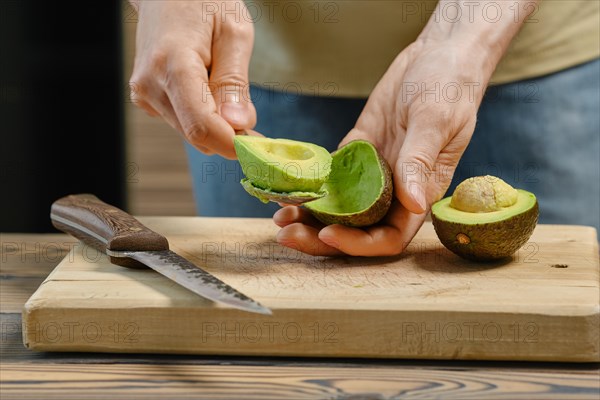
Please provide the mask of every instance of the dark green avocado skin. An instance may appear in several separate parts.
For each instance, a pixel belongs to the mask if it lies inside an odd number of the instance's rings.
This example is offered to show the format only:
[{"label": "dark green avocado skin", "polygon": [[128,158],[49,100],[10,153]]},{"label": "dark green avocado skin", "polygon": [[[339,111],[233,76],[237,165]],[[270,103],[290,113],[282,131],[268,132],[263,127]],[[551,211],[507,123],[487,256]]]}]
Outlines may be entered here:
[{"label": "dark green avocado skin", "polygon": [[321,222],[327,225],[336,224],[340,224],[352,227],[363,227],[372,225],[380,221],[387,213],[391,205],[393,194],[393,188],[392,171],[388,163],[378,150],[378,159],[382,168],[384,176],[384,183],[382,192],[378,199],[367,209],[355,214],[347,215],[334,215],[318,211],[312,208],[308,208],[312,215]]},{"label": "dark green avocado skin", "polygon": [[[444,221],[439,219],[432,213],[432,220],[437,236],[446,248],[463,258],[476,261],[493,261],[511,256],[529,240],[537,223],[539,212],[537,200],[533,207],[522,213],[501,221],[483,224],[464,224]],[[456,237],[460,234],[465,234],[470,240],[469,244],[461,244]]]}]

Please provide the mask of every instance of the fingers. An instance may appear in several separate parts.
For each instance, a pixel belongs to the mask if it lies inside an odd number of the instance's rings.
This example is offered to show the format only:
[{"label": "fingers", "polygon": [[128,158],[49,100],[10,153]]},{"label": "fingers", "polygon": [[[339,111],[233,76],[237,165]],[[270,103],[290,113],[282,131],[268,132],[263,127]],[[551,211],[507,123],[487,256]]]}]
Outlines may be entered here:
[{"label": "fingers", "polygon": [[217,113],[216,105],[208,84],[208,74],[206,68],[197,54],[188,54],[178,59],[168,70],[165,85],[165,90],[174,109],[184,135],[191,144],[201,149],[204,147],[229,159],[235,159],[235,152],[233,146],[234,129]]},{"label": "fingers", "polygon": [[[409,116],[406,136],[402,145],[394,170],[394,187],[396,196],[409,211],[419,214],[426,212],[431,199],[428,199],[427,192],[430,176],[435,173],[435,168],[439,154],[448,142],[447,128],[440,122],[446,118],[437,115],[428,108],[424,107]],[[430,111],[432,115],[427,115],[425,111]]]},{"label": "fingers", "polygon": [[308,254],[318,256],[331,256],[342,255],[342,252],[334,248],[319,240],[319,230],[311,226],[305,225],[301,223],[293,223],[286,226],[279,231],[276,238],[278,243],[282,245],[302,252]]},{"label": "fingers", "polygon": [[212,66],[210,76],[210,86],[218,112],[234,129],[250,129],[256,124],[256,111],[250,99],[248,76],[248,70],[253,44],[253,27],[251,23],[242,19],[236,22],[228,18],[223,23],[217,24],[213,41]]},{"label": "fingers", "polygon": [[325,243],[347,254],[355,256],[388,256],[400,254],[410,242],[421,226],[425,218],[425,214],[415,214],[402,207],[400,203],[394,202],[387,216],[382,224],[377,225],[363,229],[353,228],[341,225],[331,225],[326,227],[319,232],[319,239]]},{"label": "fingers", "polygon": [[280,244],[313,255],[329,256],[345,254],[355,256],[388,256],[400,254],[408,245],[421,226],[425,218],[425,214],[416,214],[412,213],[402,206],[399,202],[395,201],[386,217],[381,224],[363,229],[337,225],[323,226],[311,216],[308,211],[295,207],[287,207],[278,211],[274,217],[276,224],[282,227],[276,238]]},{"label": "fingers", "polygon": [[276,225],[280,227],[284,227],[294,223],[301,223],[305,225],[320,229],[325,226],[310,214],[310,212],[305,209],[295,206],[287,206],[277,211],[274,215],[273,219]]},{"label": "fingers", "polygon": [[372,141],[371,137],[366,131],[359,129],[355,127],[344,137],[338,146],[338,148],[342,147],[350,142],[354,140],[363,140]]},{"label": "fingers", "polygon": [[149,116],[154,117],[159,116],[160,114],[157,110],[148,103],[144,101],[138,100],[134,100],[132,96],[132,102],[134,103],[140,108],[146,112]]},{"label": "fingers", "polygon": [[399,232],[394,227],[386,226],[375,227],[365,230],[339,225],[331,225],[320,231],[318,236],[321,241],[347,254],[355,256],[383,256],[399,254],[403,250],[402,243],[397,240],[400,236]]},{"label": "fingers", "polygon": [[388,112],[388,110],[383,109],[374,98],[369,98],[355,125],[355,127],[343,138],[338,147],[341,147],[354,140],[365,140],[371,142],[381,151],[380,144],[380,133],[385,130],[384,119],[380,117]]},{"label": "fingers", "polygon": [[253,41],[253,24],[245,19],[232,18],[226,14],[233,8],[238,10],[245,5],[238,0],[238,4],[227,3],[205,6],[204,2],[150,2],[140,10],[140,20],[136,37],[136,58],[132,75],[132,82],[139,91],[137,104],[151,115],[161,115],[169,124],[182,133],[191,144],[205,153],[218,153],[226,158],[235,159],[233,140],[236,130],[253,128],[256,121],[256,112],[249,98],[248,67]]},{"label": "fingers", "polygon": [[208,88],[208,73],[197,52],[187,51],[172,56],[166,66],[165,79],[156,79],[149,73],[153,70],[149,68],[142,68],[131,77],[135,80],[135,90],[131,91],[132,101],[151,115],[160,115],[168,124],[181,133],[193,145],[204,153],[209,154],[218,153],[230,159],[235,159],[233,143],[234,130],[217,112],[213,97]]},{"label": "fingers", "polygon": [[242,135],[255,136],[264,137],[264,135],[259,132],[256,131],[251,129],[244,129],[242,130],[238,130],[234,133],[237,135]]},{"label": "fingers", "polygon": [[275,223],[282,228],[277,235],[277,240],[279,244],[309,254],[319,256],[331,256],[342,255],[343,253],[323,242],[319,238],[319,231],[324,225],[314,218],[307,210],[294,206],[288,206],[277,211],[273,217]]},{"label": "fingers", "polygon": [[[143,95],[147,93],[142,93],[139,86],[136,82],[132,80],[128,84],[129,92],[129,96],[132,103],[146,112],[149,116],[154,117],[159,116],[160,112],[156,110],[157,109],[150,104],[150,99],[146,100],[149,97]],[[144,91],[145,92],[149,91],[146,88]]]},{"label": "fingers", "polygon": [[179,132],[183,132],[183,128],[181,126],[177,117],[174,109],[169,99],[164,92],[159,95],[153,96],[149,98],[149,102],[158,110],[161,117],[172,127]]}]

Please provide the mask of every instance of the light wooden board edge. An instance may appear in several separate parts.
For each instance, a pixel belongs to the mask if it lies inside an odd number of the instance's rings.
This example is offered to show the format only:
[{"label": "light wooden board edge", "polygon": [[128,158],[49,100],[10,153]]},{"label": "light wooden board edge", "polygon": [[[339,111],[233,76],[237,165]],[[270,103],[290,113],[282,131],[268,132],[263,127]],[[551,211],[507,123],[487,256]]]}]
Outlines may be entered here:
[{"label": "light wooden board edge", "polygon": [[577,362],[600,362],[600,346],[598,331],[599,315],[577,316],[565,316],[496,314],[437,312],[354,311],[290,309],[275,311],[272,317],[260,316],[235,310],[220,309],[217,313],[206,309],[175,308],[115,310],[107,309],[74,309],[30,308],[26,306],[23,313],[23,340],[28,349],[40,351],[89,351],[106,352],[294,356],[485,360],[511,360]]}]

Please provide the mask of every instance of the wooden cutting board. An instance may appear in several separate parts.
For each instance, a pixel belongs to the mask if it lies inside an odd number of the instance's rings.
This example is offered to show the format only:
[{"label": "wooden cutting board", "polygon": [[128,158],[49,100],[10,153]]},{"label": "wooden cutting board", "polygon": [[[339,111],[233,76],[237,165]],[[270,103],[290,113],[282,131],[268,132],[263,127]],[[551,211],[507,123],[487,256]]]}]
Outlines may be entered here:
[{"label": "wooden cutting board", "polygon": [[315,258],[280,246],[273,240],[278,229],[269,219],[238,219],[187,217],[147,217],[139,220],[168,238],[172,249],[273,310],[271,317],[229,309],[196,296],[151,270],[132,270],[110,264],[105,256],[89,247],[77,246],[70,252],[26,303],[23,312],[24,343],[30,349],[44,351],[76,351],[351,357],[503,360],[600,361],[599,338],[599,263],[597,234],[592,227],[539,225],[530,240],[511,260],[482,265],[466,261],[443,249],[430,223],[426,223],[403,255],[390,258]]}]

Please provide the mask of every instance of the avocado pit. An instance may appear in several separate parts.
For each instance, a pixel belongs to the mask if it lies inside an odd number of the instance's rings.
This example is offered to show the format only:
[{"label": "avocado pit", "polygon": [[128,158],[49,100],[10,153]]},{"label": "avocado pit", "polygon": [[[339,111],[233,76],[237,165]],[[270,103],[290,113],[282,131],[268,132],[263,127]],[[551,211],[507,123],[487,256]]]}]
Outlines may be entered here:
[{"label": "avocado pit", "polygon": [[513,205],[517,202],[518,196],[518,191],[499,178],[491,176],[484,176],[468,179],[458,185],[454,193],[451,198],[450,206],[458,210],[468,212],[485,212],[498,211],[505,207],[509,207]]}]

